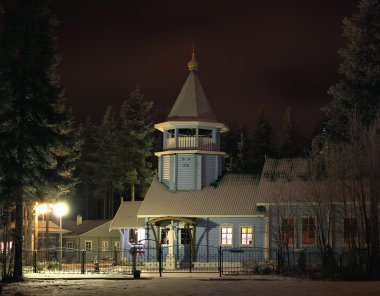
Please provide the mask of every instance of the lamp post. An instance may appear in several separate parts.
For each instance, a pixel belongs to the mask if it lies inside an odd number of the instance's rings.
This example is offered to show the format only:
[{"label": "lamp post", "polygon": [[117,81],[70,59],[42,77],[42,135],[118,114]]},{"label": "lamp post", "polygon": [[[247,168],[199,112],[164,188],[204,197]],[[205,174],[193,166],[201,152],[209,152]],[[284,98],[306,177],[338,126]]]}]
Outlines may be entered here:
[{"label": "lamp post", "polygon": [[55,214],[59,217],[59,225],[60,229],[59,238],[59,250],[60,248],[59,257],[59,262],[63,261],[62,260],[62,216],[66,215],[67,214],[69,209],[67,204],[62,202],[55,204],[54,209]]}]

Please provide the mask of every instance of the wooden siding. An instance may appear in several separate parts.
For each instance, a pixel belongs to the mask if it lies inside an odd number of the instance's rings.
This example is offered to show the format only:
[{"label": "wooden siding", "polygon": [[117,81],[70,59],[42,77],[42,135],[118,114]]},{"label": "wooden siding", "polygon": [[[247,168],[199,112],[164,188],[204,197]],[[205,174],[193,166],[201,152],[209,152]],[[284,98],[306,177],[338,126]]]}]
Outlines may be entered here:
[{"label": "wooden siding", "polygon": [[178,164],[177,168],[178,172],[177,179],[177,190],[196,190],[196,178],[195,171],[196,173],[195,162],[195,155],[193,154],[181,154],[177,156],[178,158]]},{"label": "wooden siding", "polygon": [[217,170],[216,166],[216,162],[217,156],[215,155],[203,155],[202,159],[203,163],[202,165],[203,167],[203,174],[202,179],[203,187],[208,186],[208,185],[216,180],[216,170]]},{"label": "wooden siding", "polygon": [[233,243],[232,247],[237,248],[241,247],[240,242],[240,227],[246,225],[252,225],[254,233],[253,238],[254,241],[253,246],[259,248],[264,248],[264,217],[253,217],[249,218],[245,217],[227,218],[216,218],[196,219],[197,223],[196,238],[197,245],[220,246],[221,236],[220,232],[223,225],[231,225],[233,228]]},{"label": "wooden siding", "polygon": [[161,182],[163,182],[166,186],[170,187],[171,176],[171,155],[160,156],[162,171],[162,178]]},{"label": "wooden siding", "polygon": [[[196,248],[201,246],[220,247],[220,233],[222,225],[230,225],[234,228],[233,235],[233,243],[232,247],[237,248],[241,247],[240,242],[240,228],[245,225],[245,226],[252,225],[254,230],[253,239],[254,240],[253,247],[260,248],[264,248],[264,217],[236,217],[232,218],[224,217],[219,218],[196,218]],[[176,233],[177,240],[176,244],[178,244],[180,235],[179,229],[185,226],[175,221],[173,222]],[[153,239],[154,236],[150,228],[146,232],[147,238]]]}]

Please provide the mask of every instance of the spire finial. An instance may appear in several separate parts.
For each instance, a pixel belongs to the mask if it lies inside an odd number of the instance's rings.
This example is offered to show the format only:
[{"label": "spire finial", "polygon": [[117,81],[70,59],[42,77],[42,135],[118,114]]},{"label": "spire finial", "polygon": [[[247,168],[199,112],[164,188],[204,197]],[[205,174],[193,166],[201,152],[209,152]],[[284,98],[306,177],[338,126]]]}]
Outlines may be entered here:
[{"label": "spire finial", "polygon": [[197,71],[199,67],[199,65],[195,58],[195,45],[193,42],[192,58],[188,63],[188,67],[189,71]]}]

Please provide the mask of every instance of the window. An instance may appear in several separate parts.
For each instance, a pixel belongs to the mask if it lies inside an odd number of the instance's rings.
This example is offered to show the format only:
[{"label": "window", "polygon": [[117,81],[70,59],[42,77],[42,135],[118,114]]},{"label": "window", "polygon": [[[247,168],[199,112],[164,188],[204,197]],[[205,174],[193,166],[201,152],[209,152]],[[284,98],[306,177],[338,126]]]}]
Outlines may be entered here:
[{"label": "window", "polygon": [[294,245],[294,218],[283,218],[281,227],[282,237],[283,243],[286,245]]},{"label": "window", "polygon": [[67,242],[67,248],[72,249],[73,247],[73,242]]},{"label": "window", "polygon": [[221,245],[232,245],[233,239],[233,227],[222,227],[221,230]]},{"label": "window", "polygon": [[168,228],[164,228],[162,229],[161,230],[161,243],[162,245],[167,244],[168,244],[168,233],[169,229]]},{"label": "window", "polygon": [[92,241],[85,241],[85,250],[87,251],[91,251],[92,249]]},{"label": "window", "polygon": [[357,222],[356,218],[344,218],[344,231],[343,229],[344,244],[349,245],[355,245],[357,242]]},{"label": "window", "polygon": [[245,227],[241,227],[241,238],[240,242],[241,246],[253,246],[253,227],[251,226],[248,227],[244,226]]},{"label": "window", "polygon": [[181,229],[180,230],[180,244],[182,245],[186,245],[190,244],[191,240],[191,233],[189,228],[183,228]]},{"label": "window", "polygon": [[102,251],[108,251],[109,246],[109,242],[107,241],[102,241]]},{"label": "window", "polygon": [[137,243],[137,229],[129,229],[129,243],[133,244]]},{"label": "window", "polygon": [[120,241],[115,241],[114,246],[115,244],[115,248],[118,252],[120,249]]},{"label": "window", "polygon": [[142,242],[145,238],[145,229],[141,228],[138,228],[134,229],[130,229],[129,232],[129,238],[128,240],[130,244],[140,244],[144,242]]},{"label": "window", "polygon": [[167,138],[174,138],[175,136],[175,130],[173,129],[169,129],[171,130],[167,130]]},{"label": "window", "polygon": [[309,217],[306,217],[302,218],[302,245],[314,245],[315,243],[315,223],[314,218]]}]

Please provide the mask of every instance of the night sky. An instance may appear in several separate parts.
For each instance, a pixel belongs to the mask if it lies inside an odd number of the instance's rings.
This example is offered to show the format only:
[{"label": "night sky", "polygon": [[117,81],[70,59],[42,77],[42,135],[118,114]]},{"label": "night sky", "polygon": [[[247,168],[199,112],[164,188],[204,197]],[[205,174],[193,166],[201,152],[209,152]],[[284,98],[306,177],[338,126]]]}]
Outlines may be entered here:
[{"label": "night sky", "polygon": [[109,1],[85,0],[55,0],[53,4],[53,10],[60,22],[57,32],[58,52],[63,55],[60,70],[62,83],[66,88],[68,103],[72,107],[77,120],[83,120],[88,114],[96,123],[100,120],[107,105],[113,105],[117,111],[135,85],[140,84],[149,99],[154,100],[156,115],[162,119],[166,117],[188,75],[187,63],[191,57],[192,46],[195,42],[196,58],[200,64],[199,77],[204,89],[220,120],[225,123],[233,121],[252,126],[258,108],[265,106],[275,128],[279,128],[285,108],[291,107],[305,134],[312,134],[322,117],[321,108],[331,100],[326,93],[329,86],[339,80],[338,67],[342,60],[336,51],[346,45],[346,40],[342,35],[342,21],[345,16],[350,16],[357,11],[357,1],[352,0],[246,1],[178,1],[146,1],[115,0]]}]

